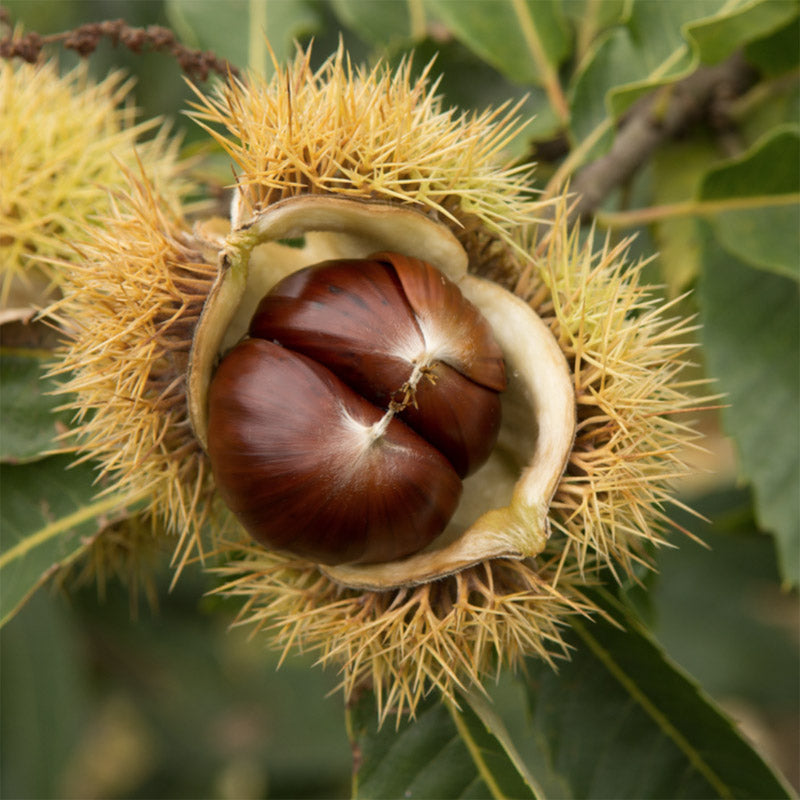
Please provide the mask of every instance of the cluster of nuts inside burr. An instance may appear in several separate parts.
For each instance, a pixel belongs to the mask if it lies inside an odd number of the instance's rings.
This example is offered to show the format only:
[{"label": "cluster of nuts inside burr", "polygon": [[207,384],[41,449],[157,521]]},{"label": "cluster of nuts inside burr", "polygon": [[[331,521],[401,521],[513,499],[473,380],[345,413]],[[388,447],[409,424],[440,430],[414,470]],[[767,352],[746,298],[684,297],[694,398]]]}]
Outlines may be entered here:
[{"label": "cluster of nuts inside burr", "polygon": [[[528,304],[497,284],[468,272],[467,254],[450,229],[418,210],[339,197],[306,195],[279,201],[245,219],[236,211],[231,229],[195,233],[218,252],[219,272],[194,335],[187,380],[189,414],[195,436],[208,454],[219,494],[247,532],[266,547],[310,561],[342,585],[377,590],[426,582],[494,557],[528,558],[542,551],[548,535],[548,508],[575,436],[574,394],[564,356],[547,327]],[[287,246],[286,240],[300,237],[302,247]]]},{"label": "cluster of nuts inside burr", "polygon": [[210,386],[208,452],[220,494],[251,535],[269,547],[286,550],[323,564],[384,562],[402,558],[423,549],[445,529],[461,497],[462,479],[485,462],[495,444],[501,419],[500,393],[507,387],[503,356],[484,317],[440,271],[423,261],[387,251],[365,259],[333,260],[299,270],[280,281],[261,301],[249,327],[249,335],[222,359]]}]

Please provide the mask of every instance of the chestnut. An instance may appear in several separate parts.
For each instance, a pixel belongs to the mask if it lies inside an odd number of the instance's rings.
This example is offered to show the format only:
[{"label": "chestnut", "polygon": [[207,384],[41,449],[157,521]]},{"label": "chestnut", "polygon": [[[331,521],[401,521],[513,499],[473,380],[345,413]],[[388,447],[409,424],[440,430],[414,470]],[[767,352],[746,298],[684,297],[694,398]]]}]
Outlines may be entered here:
[{"label": "chestnut", "polygon": [[322,564],[372,563],[398,560],[425,548],[445,529],[461,497],[461,480],[488,459],[500,427],[500,394],[506,385],[503,357],[486,320],[447,277],[425,262],[393,253],[380,253],[365,259],[340,259],[300,269],[277,283],[259,303],[246,338],[224,356],[211,382],[208,398],[208,452],[219,493],[250,535],[270,548],[288,551]]},{"label": "chestnut", "polygon": [[[274,340],[323,364],[370,402],[386,409],[395,401],[400,418],[440,450],[463,479],[486,461],[497,439],[501,418],[499,393],[507,387],[503,355],[492,334],[491,328],[476,307],[466,300],[457,286],[439,271],[421,260],[391,253],[377,253],[369,259],[339,259],[304,268],[279,282],[259,304],[250,326],[250,335]],[[409,390],[411,397],[397,396]]]}]

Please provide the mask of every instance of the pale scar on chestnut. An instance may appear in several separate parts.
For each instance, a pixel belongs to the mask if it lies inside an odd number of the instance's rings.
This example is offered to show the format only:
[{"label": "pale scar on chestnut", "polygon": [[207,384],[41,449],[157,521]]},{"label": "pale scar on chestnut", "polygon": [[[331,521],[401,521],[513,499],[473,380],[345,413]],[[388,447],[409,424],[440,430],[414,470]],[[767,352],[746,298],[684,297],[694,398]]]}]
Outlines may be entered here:
[{"label": "pale scar on chestnut", "polygon": [[328,565],[389,562],[406,557],[426,547],[445,529],[461,498],[461,480],[483,465],[495,445],[501,422],[500,393],[507,387],[503,355],[484,316],[446,276],[422,260],[386,252],[364,259],[336,259],[296,271],[277,283],[259,303],[245,339],[224,356],[211,382],[209,398],[208,453],[221,496],[251,536],[266,545]]}]

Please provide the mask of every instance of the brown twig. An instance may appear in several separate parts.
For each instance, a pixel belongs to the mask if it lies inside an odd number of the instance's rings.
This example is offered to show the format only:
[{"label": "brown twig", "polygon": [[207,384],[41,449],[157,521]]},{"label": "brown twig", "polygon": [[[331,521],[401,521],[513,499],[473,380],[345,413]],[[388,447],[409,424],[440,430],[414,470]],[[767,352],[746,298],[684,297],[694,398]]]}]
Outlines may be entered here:
[{"label": "brown twig", "polygon": [[67,49],[75,51],[84,58],[93,52],[103,38],[109,38],[115,46],[121,44],[136,54],[148,50],[156,52],[166,52],[176,59],[183,71],[193,79],[203,81],[207,80],[209,73],[214,72],[225,77],[229,75],[239,76],[238,69],[225,60],[208,51],[193,50],[182,45],[170,29],[154,25],[143,28],[129,26],[123,19],[83,24],[72,30],[46,36],[31,32],[18,36],[10,35],[0,40],[0,57],[11,59],[17,57],[31,63],[38,60],[44,47],[59,42]]},{"label": "brown twig", "polygon": [[569,189],[579,198],[570,215],[573,220],[590,215],[596,211],[611,191],[626,182],[662,142],[679,134],[689,125],[702,117],[707,118],[720,108],[719,100],[739,95],[753,83],[753,73],[739,53],[713,67],[702,67],[681,81],[660,88],[635,103],[623,121],[609,152],[580,171]]}]

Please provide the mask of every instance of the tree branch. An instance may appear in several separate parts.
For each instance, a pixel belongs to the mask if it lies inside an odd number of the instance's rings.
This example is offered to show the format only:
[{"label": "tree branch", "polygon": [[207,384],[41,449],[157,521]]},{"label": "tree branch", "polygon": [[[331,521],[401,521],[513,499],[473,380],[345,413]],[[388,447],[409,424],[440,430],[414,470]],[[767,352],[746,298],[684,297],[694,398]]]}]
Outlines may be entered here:
[{"label": "tree branch", "polygon": [[720,103],[740,94],[752,84],[755,75],[738,52],[724,62],[711,67],[701,67],[681,81],[660,88],[635,103],[623,121],[609,153],[579,171],[569,190],[579,197],[571,213],[571,220],[589,216],[596,211],[611,191],[628,180],[662,142],[679,134],[690,124],[701,118],[711,116]]},{"label": "tree branch", "polygon": [[[184,72],[194,79],[206,81],[210,72],[215,72],[227,78],[230,74],[238,77],[239,71],[226,60],[219,58],[213,53],[190,49],[181,44],[170,29],[155,25],[144,28],[131,27],[122,19],[81,25],[73,30],[45,36],[32,32],[18,36],[10,35],[0,40],[0,57],[8,59],[18,57],[30,63],[37,61],[45,45],[61,43],[64,47],[75,51],[83,58],[95,50],[104,37],[110,38],[114,45],[122,44],[134,53],[140,53],[146,48],[152,51],[168,53],[175,58]],[[7,25],[7,13],[2,21]]]}]

